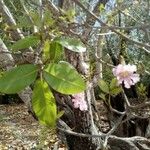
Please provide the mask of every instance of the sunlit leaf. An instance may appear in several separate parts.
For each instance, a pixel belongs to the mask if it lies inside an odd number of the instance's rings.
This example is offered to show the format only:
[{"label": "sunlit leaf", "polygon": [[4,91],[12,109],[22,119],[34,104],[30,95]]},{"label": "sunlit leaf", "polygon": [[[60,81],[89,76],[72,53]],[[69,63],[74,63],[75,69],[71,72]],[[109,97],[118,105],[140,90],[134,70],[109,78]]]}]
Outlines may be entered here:
[{"label": "sunlit leaf", "polygon": [[61,46],[58,42],[54,41],[51,41],[47,40],[46,42],[45,40],[43,51],[43,56],[44,60],[47,60],[48,59],[52,62],[57,62],[59,59],[60,61],[60,59],[62,55],[63,49],[62,44]]},{"label": "sunlit leaf", "polygon": [[82,92],[84,89],[85,91],[85,83],[81,76],[70,64],[66,63],[62,63],[60,64],[49,64],[45,70],[44,75],[44,77],[48,84],[55,90],[61,93],[66,94],[74,94]]},{"label": "sunlit leaf", "polygon": [[76,52],[85,52],[86,51],[86,47],[84,45],[79,39],[71,38],[57,38],[56,41],[61,44],[61,45],[69,50]]},{"label": "sunlit leaf", "polygon": [[108,83],[107,83],[103,80],[101,79],[98,84],[101,90],[106,93],[108,94],[109,92],[109,88]]},{"label": "sunlit leaf", "polygon": [[49,54],[50,56],[50,60],[54,60],[55,61],[59,60],[62,54],[63,48],[58,42],[52,41],[50,44]]},{"label": "sunlit leaf", "polygon": [[41,123],[45,125],[50,127],[54,127],[56,123],[57,116],[57,112],[55,100],[52,93],[49,88],[46,82],[45,82],[41,80],[37,80],[34,87],[32,98],[32,106],[35,113]]},{"label": "sunlit leaf", "polygon": [[42,56],[44,60],[50,59],[48,58],[51,56],[49,56],[50,42],[51,41],[47,40],[44,42],[43,51],[43,55]]}]

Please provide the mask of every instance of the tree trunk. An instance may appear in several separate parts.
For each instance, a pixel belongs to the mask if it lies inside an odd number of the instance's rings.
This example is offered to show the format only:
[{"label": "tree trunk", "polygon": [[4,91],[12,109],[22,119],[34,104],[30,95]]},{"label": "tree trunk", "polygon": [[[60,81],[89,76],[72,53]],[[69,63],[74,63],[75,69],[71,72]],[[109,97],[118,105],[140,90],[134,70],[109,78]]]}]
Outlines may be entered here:
[{"label": "tree trunk", "polygon": [[[70,97],[67,97],[67,100],[66,97],[66,96],[62,98],[62,94],[54,94],[56,99],[59,104],[61,102],[59,101],[65,100],[67,107],[71,108],[69,109],[71,110],[64,108],[62,109],[65,110],[66,113],[63,115],[62,120],[67,123],[67,124],[72,130],[73,131],[79,133],[92,134],[90,135],[94,134],[98,135],[99,134],[99,130],[96,126],[94,122],[93,112],[92,103],[95,102],[94,90],[93,87],[92,83],[88,82],[87,83],[87,89],[86,89],[84,98],[88,105],[88,111],[83,112],[78,109],[73,108],[72,103]],[[80,137],[72,135],[65,134],[66,141],[68,146],[68,149],[73,150],[78,150],[82,148],[86,150],[95,150],[99,147],[101,147],[101,140],[98,138],[96,138]],[[78,71],[83,73],[84,68],[79,68],[83,65],[80,64],[83,63],[79,54],[66,50],[66,55],[67,61],[71,63],[74,67],[76,67]],[[70,111],[68,114],[68,110]]]}]

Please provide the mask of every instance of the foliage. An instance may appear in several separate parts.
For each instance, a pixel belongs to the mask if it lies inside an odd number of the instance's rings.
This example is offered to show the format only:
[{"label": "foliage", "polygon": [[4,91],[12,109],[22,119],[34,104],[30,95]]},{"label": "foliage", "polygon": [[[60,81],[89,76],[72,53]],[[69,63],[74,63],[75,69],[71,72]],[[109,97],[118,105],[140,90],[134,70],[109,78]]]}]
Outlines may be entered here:
[{"label": "foliage", "polygon": [[31,47],[29,46],[33,47],[37,45],[38,45],[38,44],[40,40],[37,36],[31,36],[33,35],[26,37],[17,41],[18,42],[14,42],[16,43],[11,46],[12,51],[16,51],[24,49]]},{"label": "foliage", "polygon": [[49,88],[47,83],[41,80],[37,80],[34,87],[32,98],[32,106],[35,113],[39,119],[42,124],[46,124],[45,125],[54,127],[56,122],[57,114],[56,106],[55,101],[55,100],[52,93]]},{"label": "foliage", "polygon": [[[44,17],[43,21],[39,16],[38,9],[35,9],[31,14],[30,9],[32,9],[22,1],[19,5],[25,6],[21,9],[26,9],[22,16],[19,14],[17,19],[18,23],[16,26],[10,26],[14,31],[18,27],[22,29],[26,32],[24,29],[26,28],[32,32],[21,39],[14,42],[10,47],[13,53],[19,52],[24,53],[28,52],[28,48],[32,50],[35,58],[33,64],[29,64],[17,65],[9,71],[5,71],[0,78],[0,92],[9,94],[13,93],[17,93],[21,91],[28,86],[33,85],[32,106],[34,111],[40,122],[48,126],[54,127],[57,119],[64,113],[59,111],[58,113],[55,100],[51,88],[61,93],[66,94],[75,94],[81,92],[85,90],[85,84],[84,80],[80,74],[75,70],[72,65],[64,61],[62,63],[64,52],[64,48],[76,52],[85,52],[86,49],[82,42],[78,39],[73,38],[69,37],[59,37],[62,33],[52,25],[56,22],[50,17],[52,17],[47,8],[43,13]],[[43,34],[44,28],[54,28],[46,34]],[[35,34],[33,28],[36,27],[37,31]],[[51,34],[55,34],[52,38]],[[65,12],[69,15],[70,12]]]},{"label": "foliage", "polygon": [[85,88],[85,84],[82,78],[77,72],[70,64],[63,62],[62,62],[58,64],[50,64],[45,68],[44,77],[44,78],[51,87],[55,90],[61,93],[66,94],[75,94],[80,92],[84,90]]},{"label": "foliage", "polygon": [[3,73],[2,77],[0,77],[0,92],[2,93],[11,94],[16,93],[22,90],[27,86],[28,86],[35,81],[35,80],[37,76],[37,70],[38,72],[37,66],[26,64],[24,65],[22,65],[15,68],[7,72]]},{"label": "foliage", "polygon": [[100,80],[98,86],[99,84],[99,88],[100,88],[102,92],[100,92],[100,95],[99,95],[102,100],[106,100],[107,95],[112,96],[113,96],[113,97],[117,95],[121,92],[122,92],[122,90],[121,86],[118,85],[118,82],[116,78],[113,78],[110,83],[111,84],[109,84],[103,80]]},{"label": "foliage", "polygon": [[[0,93],[19,93],[28,86],[33,87],[32,103],[32,107],[36,115],[41,123],[49,127],[55,127],[57,119],[63,115],[63,111],[58,111],[62,109],[57,108],[55,98],[57,93],[64,101],[60,102],[65,108],[65,116],[67,111],[71,104],[63,99],[66,95],[66,100],[72,100],[71,105],[73,102],[77,109],[78,102],[84,100],[87,104],[85,115],[79,115],[78,111],[72,110],[75,118],[83,119],[83,123],[79,124],[78,128],[75,127],[74,131],[96,134],[96,128],[94,132],[92,127],[99,127],[99,120],[97,126],[97,118],[93,116],[99,116],[97,111],[93,112],[93,108],[97,109],[94,103],[95,97],[92,90],[98,84],[100,91],[99,96],[110,105],[109,110],[113,119],[109,123],[114,125],[119,126],[115,118],[126,113],[122,120],[126,121],[126,116],[129,117],[129,124],[131,115],[137,113],[132,111],[128,102],[128,92],[124,90],[132,90],[134,78],[126,79],[130,89],[123,90],[122,86],[124,82],[120,81],[118,86],[118,76],[126,77],[128,73],[128,69],[123,72],[118,73],[117,80],[112,73],[112,68],[122,63],[122,57],[126,64],[135,64],[138,66],[137,73],[141,74],[149,69],[149,46],[149,29],[146,25],[149,21],[149,14],[148,1],[131,0],[130,2],[121,0],[113,1],[97,1],[97,5],[95,1],[74,1],[76,5],[70,0],[58,1],[31,1],[19,0],[6,1],[6,5],[11,11],[8,16],[4,12],[0,26],[2,29],[2,39],[8,48],[10,48],[10,55],[15,56],[19,54],[20,59],[25,59],[22,64],[15,64],[14,68],[8,71],[2,70],[0,78]],[[145,75],[141,75],[143,84],[139,83],[136,88],[138,97],[147,100],[149,80]],[[111,99],[115,99],[119,93],[123,98],[115,101],[113,105],[120,101],[116,106],[111,106]],[[107,140],[110,140],[109,132],[104,139],[104,145],[107,145]],[[30,59],[31,56],[25,60],[26,54],[32,54],[33,60],[31,63]],[[10,16],[11,12],[15,22],[10,21]],[[62,6],[58,6],[58,2],[65,2]],[[88,129],[85,125],[88,119]],[[115,131],[111,128],[110,134]],[[70,117],[69,120],[67,124],[69,127]],[[134,75],[135,70],[130,75]],[[122,106],[124,110],[119,110]],[[127,104],[124,106],[125,99]],[[81,117],[87,117],[85,120]],[[90,72],[87,64],[89,64]],[[18,37],[12,37],[19,35]],[[120,120],[120,126],[122,125]]]}]

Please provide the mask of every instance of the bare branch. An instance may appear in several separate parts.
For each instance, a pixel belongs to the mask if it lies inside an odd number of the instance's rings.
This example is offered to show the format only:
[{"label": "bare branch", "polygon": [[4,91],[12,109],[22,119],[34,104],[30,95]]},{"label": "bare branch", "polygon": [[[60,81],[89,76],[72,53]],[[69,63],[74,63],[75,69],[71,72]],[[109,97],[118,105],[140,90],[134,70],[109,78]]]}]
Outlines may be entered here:
[{"label": "bare branch", "polygon": [[127,36],[128,35],[123,34],[120,32],[114,29],[113,27],[108,25],[102,21],[94,14],[86,8],[85,7],[84,5],[77,0],[72,0],[78,5],[85,11],[92,16],[94,17],[92,18],[94,18],[103,26],[104,26],[109,29],[115,33],[119,35],[128,41],[133,43],[141,47],[143,50],[150,54],[150,51],[148,50],[146,51],[145,48],[149,49],[150,47],[150,45],[146,44],[143,43],[132,39]]},{"label": "bare branch", "polygon": [[[1,0],[0,3],[0,12],[1,12],[6,16],[7,20],[9,26],[16,26],[16,22],[8,8],[5,4],[3,0]],[[16,38],[19,39],[24,37],[20,30],[21,29],[16,28],[16,31],[15,29],[13,34],[12,32],[12,36],[15,40]]]}]

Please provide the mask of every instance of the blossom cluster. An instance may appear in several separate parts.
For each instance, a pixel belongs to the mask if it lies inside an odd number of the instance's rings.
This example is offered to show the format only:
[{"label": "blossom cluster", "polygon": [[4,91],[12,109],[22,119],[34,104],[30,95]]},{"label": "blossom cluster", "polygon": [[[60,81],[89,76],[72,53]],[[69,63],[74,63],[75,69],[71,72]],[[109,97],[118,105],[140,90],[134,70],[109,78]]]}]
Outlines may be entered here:
[{"label": "blossom cluster", "polygon": [[[114,76],[116,76],[119,85],[124,84],[124,85],[126,88],[130,88],[131,86],[137,84],[135,83],[139,82],[140,78],[139,74],[136,73],[137,69],[138,68],[134,65],[128,64],[121,64],[117,65],[114,69],[113,67],[112,73],[113,71]],[[72,100],[74,108],[78,108],[82,111],[84,111],[88,110],[87,104],[84,98],[85,96],[84,92],[80,93],[72,95],[73,96]]]},{"label": "blossom cluster", "polygon": [[86,111],[87,109],[87,104],[84,98],[84,92],[76,94],[74,94],[72,100],[74,107],[74,108],[78,108],[82,111]]},{"label": "blossom cluster", "polygon": [[135,83],[139,82],[140,79],[139,74],[135,73],[137,71],[137,67],[134,65],[126,64],[128,65],[124,64],[119,64],[119,65],[114,68],[113,67],[113,71],[114,77],[115,75],[118,81],[119,86],[120,84],[124,83],[124,85],[126,88],[130,88],[131,86],[137,84]]}]

